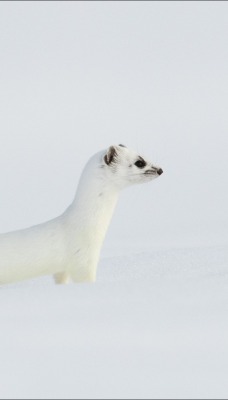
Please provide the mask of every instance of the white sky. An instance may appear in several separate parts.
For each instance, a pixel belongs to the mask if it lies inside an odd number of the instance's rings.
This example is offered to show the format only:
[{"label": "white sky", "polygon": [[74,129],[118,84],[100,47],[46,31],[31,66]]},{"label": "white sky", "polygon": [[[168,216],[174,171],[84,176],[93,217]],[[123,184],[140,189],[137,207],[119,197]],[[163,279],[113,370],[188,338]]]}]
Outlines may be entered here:
[{"label": "white sky", "polygon": [[130,188],[122,194],[105,243],[108,249],[114,241],[130,246],[138,241],[152,245],[202,243],[223,243],[227,241],[228,223],[227,207],[228,201],[227,179],[228,163],[228,115],[227,111],[228,89],[228,2],[139,2],[56,2],[0,2],[0,132],[1,136],[0,157],[0,232],[19,229],[53,218],[62,212],[72,201],[83,165],[92,154],[112,144],[122,143],[138,151],[160,165],[164,170],[162,177],[151,183]]}]

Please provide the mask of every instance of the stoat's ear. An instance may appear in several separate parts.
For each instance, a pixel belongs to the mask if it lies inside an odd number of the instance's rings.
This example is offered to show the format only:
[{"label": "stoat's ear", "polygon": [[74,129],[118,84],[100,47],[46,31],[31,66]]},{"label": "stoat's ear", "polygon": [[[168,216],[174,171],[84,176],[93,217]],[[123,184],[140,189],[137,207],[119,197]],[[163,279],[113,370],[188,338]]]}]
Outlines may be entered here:
[{"label": "stoat's ear", "polygon": [[114,146],[110,146],[108,150],[107,151],[106,155],[104,156],[104,160],[107,165],[109,165],[113,162],[115,161],[115,157],[117,156],[117,152],[115,147]]},{"label": "stoat's ear", "polygon": [[122,147],[126,148],[126,146],[122,144],[119,144],[120,147]]}]

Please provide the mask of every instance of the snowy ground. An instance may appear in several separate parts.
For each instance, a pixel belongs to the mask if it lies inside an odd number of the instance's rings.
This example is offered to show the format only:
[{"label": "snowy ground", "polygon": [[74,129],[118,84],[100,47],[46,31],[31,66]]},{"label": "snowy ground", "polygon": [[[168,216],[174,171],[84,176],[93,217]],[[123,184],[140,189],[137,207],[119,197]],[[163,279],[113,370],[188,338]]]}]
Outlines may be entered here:
[{"label": "snowy ground", "polygon": [[227,377],[228,365],[228,247],[166,249],[154,251],[148,249],[134,255],[103,257],[100,262],[97,284],[55,286],[50,278],[43,278],[18,284],[0,287],[0,319],[1,323],[0,336],[0,398],[69,398],[73,399],[86,398],[228,398],[228,381]]}]

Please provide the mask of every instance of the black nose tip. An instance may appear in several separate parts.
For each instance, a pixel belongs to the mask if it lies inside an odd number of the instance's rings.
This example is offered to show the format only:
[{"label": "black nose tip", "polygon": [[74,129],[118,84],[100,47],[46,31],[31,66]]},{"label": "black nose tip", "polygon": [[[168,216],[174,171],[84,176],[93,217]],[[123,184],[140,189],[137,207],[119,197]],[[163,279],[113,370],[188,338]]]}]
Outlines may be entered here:
[{"label": "black nose tip", "polygon": [[157,170],[158,175],[160,175],[164,172],[163,171],[161,168]]}]

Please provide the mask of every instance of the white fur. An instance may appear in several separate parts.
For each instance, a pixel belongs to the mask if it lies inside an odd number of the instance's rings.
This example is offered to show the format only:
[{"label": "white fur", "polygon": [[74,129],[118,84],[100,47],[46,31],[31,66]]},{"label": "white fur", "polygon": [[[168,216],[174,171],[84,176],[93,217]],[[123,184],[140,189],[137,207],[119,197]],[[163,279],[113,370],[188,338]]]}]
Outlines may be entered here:
[{"label": "white fur", "polygon": [[[133,164],[138,158],[137,153],[124,147],[115,146],[94,155],[87,163],[82,173],[74,201],[62,215],[48,222],[23,230],[0,235],[0,284],[13,282],[53,273],[56,283],[66,283],[71,279],[76,282],[89,281],[95,281],[97,265],[102,244],[116,204],[120,190],[129,185],[148,181],[158,176],[156,172],[158,168],[149,163],[142,171]],[[114,147],[116,156],[108,166],[103,156],[109,156]],[[153,172],[150,176],[143,173],[149,169]]]}]

